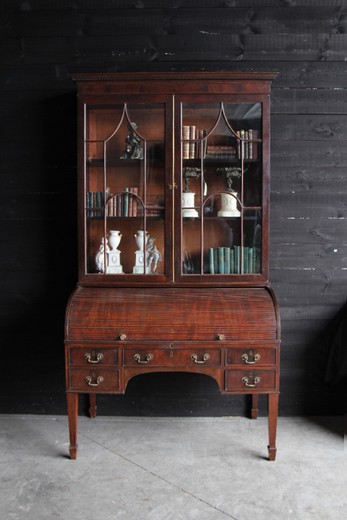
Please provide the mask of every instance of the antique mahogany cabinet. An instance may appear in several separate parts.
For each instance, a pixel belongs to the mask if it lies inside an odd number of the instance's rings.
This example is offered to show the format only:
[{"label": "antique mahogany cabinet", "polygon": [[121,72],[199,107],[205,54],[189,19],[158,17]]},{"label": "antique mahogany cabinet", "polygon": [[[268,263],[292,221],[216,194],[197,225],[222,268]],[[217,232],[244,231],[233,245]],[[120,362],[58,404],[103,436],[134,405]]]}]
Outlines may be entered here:
[{"label": "antique mahogany cabinet", "polygon": [[152,372],[187,372],[203,374],[215,379],[221,392],[231,394],[251,394],[251,418],[257,418],[259,394],[267,394],[268,403],[269,459],[274,461],[276,454],[276,429],[278,409],[280,330],[278,307],[268,281],[269,171],[270,91],[274,73],[199,72],[167,73],[120,73],[76,74],[74,78],[78,86],[79,282],[68,303],[66,314],[65,337],[67,399],[70,437],[70,458],[75,459],[77,455],[78,396],[82,393],[90,394],[90,416],[96,417],[96,394],[123,394],[131,377]]}]

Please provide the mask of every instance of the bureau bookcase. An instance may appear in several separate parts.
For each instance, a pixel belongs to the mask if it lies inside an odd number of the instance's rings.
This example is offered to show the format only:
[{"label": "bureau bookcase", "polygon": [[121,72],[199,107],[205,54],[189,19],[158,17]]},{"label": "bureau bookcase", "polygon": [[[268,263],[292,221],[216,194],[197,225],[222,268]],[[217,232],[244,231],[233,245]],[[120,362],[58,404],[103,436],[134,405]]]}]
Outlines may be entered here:
[{"label": "bureau bookcase", "polygon": [[279,386],[280,321],[277,303],[269,284],[268,267],[269,260],[270,90],[275,73],[199,72],[171,73],[100,73],[74,75],[78,90],[78,219],[79,281],[67,305],[65,331],[66,384],[70,438],[70,458],[77,457],[78,395],[89,394],[91,416],[96,417],[96,394],[123,394],[131,377],[152,372],[188,372],[202,374],[214,378],[223,394],[251,394],[251,418],[257,418],[259,394],[267,394],[269,431],[268,454],[270,460],[275,460]]}]

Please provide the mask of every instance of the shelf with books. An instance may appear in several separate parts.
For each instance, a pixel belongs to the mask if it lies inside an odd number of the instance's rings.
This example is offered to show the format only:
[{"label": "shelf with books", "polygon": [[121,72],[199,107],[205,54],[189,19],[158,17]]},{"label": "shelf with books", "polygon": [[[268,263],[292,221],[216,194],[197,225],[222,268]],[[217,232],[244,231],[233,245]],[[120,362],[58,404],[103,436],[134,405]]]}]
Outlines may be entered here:
[{"label": "shelf with books", "polygon": [[255,274],[260,272],[260,253],[259,249],[255,247],[251,247],[235,245],[236,246],[230,247],[218,246],[220,247],[209,248],[209,274]]},{"label": "shelf with books", "polygon": [[215,135],[210,141],[207,130],[200,130],[194,125],[182,125],[182,156],[183,160],[201,159],[216,159],[216,158],[228,160],[232,159],[237,160],[254,160],[258,159],[258,146],[262,141],[258,137],[258,130],[252,128],[233,131],[227,140],[224,136]]}]

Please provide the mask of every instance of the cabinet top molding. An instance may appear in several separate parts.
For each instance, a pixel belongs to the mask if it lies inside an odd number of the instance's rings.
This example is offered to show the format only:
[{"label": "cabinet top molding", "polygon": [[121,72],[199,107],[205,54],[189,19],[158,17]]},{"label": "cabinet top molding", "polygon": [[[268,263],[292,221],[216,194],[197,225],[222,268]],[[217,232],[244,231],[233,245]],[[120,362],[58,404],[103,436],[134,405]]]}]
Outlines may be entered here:
[{"label": "cabinet top molding", "polygon": [[140,81],[150,76],[151,81],[174,81],[195,80],[200,81],[204,80],[233,81],[247,80],[254,81],[272,81],[278,76],[278,72],[262,72],[254,71],[242,72],[226,71],[222,72],[193,71],[189,72],[117,72],[75,73],[70,75],[76,82],[89,81]]}]

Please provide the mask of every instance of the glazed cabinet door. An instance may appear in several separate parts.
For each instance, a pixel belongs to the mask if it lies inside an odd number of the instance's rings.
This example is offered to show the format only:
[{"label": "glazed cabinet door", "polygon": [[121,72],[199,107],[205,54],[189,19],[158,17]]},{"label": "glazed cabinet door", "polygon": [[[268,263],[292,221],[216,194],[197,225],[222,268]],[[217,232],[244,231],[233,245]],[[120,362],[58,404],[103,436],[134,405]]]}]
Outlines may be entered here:
[{"label": "glazed cabinet door", "polygon": [[182,282],[238,283],[260,283],[267,279],[268,201],[267,203],[269,178],[268,169],[268,96],[201,96],[197,97],[181,96],[176,102],[175,111],[177,115],[176,128],[176,160],[175,170],[178,188],[176,196],[176,217],[180,223],[176,240],[176,264],[177,279]]},{"label": "glazed cabinet door", "polygon": [[172,99],[135,96],[104,96],[100,100],[94,97],[80,100],[80,145],[83,140],[83,149],[80,154],[80,176],[81,184],[79,192],[84,194],[80,205],[83,211],[80,217],[84,240],[80,243],[81,257],[81,267],[80,280],[89,284],[131,284],[165,282],[172,278],[172,247],[169,223],[172,218],[172,191],[168,187],[172,182],[172,138]]}]

